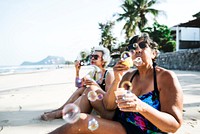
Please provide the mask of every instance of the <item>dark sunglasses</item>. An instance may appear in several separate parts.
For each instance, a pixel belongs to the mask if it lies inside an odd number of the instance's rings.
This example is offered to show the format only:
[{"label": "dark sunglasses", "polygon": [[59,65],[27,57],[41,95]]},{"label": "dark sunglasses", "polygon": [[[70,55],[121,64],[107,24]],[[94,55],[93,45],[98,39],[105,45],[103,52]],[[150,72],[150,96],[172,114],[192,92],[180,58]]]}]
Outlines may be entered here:
[{"label": "dark sunglasses", "polygon": [[97,59],[101,56],[97,55],[90,55],[90,59],[98,60]]},{"label": "dark sunglasses", "polygon": [[142,43],[137,44],[139,43],[134,43],[128,46],[128,50],[135,50],[139,47],[138,46],[142,49],[146,48],[148,45],[146,42],[140,42]]}]

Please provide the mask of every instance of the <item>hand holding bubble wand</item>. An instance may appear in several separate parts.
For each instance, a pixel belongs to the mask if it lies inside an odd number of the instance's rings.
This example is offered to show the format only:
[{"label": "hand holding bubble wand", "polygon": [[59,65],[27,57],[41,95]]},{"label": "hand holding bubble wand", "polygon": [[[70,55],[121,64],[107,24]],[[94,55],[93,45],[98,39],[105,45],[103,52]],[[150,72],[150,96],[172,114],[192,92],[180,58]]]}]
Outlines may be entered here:
[{"label": "hand holding bubble wand", "polygon": [[100,68],[95,65],[91,65],[89,66],[88,66],[90,70],[88,74],[86,75],[81,79],[79,78],[80,77],[76,78],[75,83],[76,83],[76,87],[80,87],[88,85],[88,86],[91,85],[97,85],[97,84],[101,79],[102,81],[102,72]]},{"label": "hand holding bubble wand", "polygon": [[141,57],[138,57],[133,60],[132,58],[132,54],[130,52],[126,51],[124,51],[121,55],[121,60],[123,60],[122,64],[126,65],[129,69],[130,68],[134,66],[132,65],[138,66],[142,65],[143,62]]},{"label": "hand holding bubble wand", "polygon": [[119,109],[121,107],[119,106],[123,103],[126,103],[127,99],[127,98],[131,97],[133,93],[132,92],[132,84],[128,81],[124,81],[121,86],[120,88],[119,88],[114,92],[116,97],[116,101],[118,105]]},{"label": "hand holding bubble wand", "polygon": [[132,84],[128,81],[124,81],[122,84],[121,88],[118,88],[117,91],[114,92],[116,97],[116,102],[118,107],[121,111],[128,112],[140,112],[145,110],[146,108],[146,103],[141,101],[133,92],[132,94]]}]

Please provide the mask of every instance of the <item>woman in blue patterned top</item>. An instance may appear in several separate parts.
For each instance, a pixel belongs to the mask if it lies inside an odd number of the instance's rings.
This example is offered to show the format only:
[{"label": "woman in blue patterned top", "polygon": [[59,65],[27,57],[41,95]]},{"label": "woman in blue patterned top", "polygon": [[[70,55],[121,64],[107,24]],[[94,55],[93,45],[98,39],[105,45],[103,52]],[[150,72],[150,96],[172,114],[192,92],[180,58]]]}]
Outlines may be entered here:
[{"label": "woman in blue patterned top", "polygon": [[[79,121],[74,124],[67,124],[53,131],[52,134],[56,134],[57,133],[61,134],[76,133],[89,133],[100,134],[104,133],[113,134],[117,133],[122,134],[152,134],[169,133],[173,133],[177,131],[180,127],[182,123],[183,96],[182,89],[178,80],[174,72],[168,70],[163,68],[156,65],[155,60],[158,54],[157,48],[158,48],[157,43],[153,42],[150,38],[148,34],[145,33],[140,36],[134,36],[131,40],[129,44],[128,49],[132,54],[132,59],[139,57],[141,58],[143,62],[140,66],[136,66],[138,69],[128,71],[129,67],[123,64],[124,60],[120,60],[113,68],[115,78],[110,89],[106,93],[103,99],[104,105],[107,110],[115,110],[115,114],[113,116],[113,120],[108,120],[91,116],[86,114],[81,114]],[[129,93],[117,96],[115,96],[115,92],[123,83],[128,81],[131,83],[132,90]],[[95,118],[99,124],[99,128],[91,132],[87,127],[88,122],[91,118]]]}]

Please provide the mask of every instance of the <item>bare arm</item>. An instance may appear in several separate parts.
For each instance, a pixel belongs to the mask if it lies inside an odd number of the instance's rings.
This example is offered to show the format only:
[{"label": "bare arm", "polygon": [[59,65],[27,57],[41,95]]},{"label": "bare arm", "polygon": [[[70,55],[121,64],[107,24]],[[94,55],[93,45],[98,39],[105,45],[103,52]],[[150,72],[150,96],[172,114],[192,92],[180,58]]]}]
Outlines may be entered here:
[{"label": "bare arm", "polygon": [[120,63],[122,62],[120,61],[113,67],[114,75],[114,80],[111,85],[109,89],[105,94],[103,101],[104,105],[106,109],[111,110],[115,109],[117,107],[116,103],[116,99],[115,96],[114,91],[116,91],[119,86],[121,80],[124,72],[125,71],[129,70],[127,69],[129,68],[124,65]]},{"label": "bare arm", "polygon": [[81,68],[80,63],[80,61],[76,61],[75,64],[76,74],[76,78],[79,78],[79,72]]},{"label": "bare arm", "polygon": [[117,97],[117,104],[120,110],[127,112],[138,112],[144,116],[147,119],[161,130],[165,132],[176,132],[181,125],[183,120],[182,117],[183,99],[183,95],[181,87],[177,78],[173,72],[167,71],[163,69],[159,69],[162,70],[157,72],[157,82],[159,90],[160,96],[161,111],[158,110],[154,108],[146,103],[142,101],[134,94],[132,94],[128,96],[125,97],[129,99],[124,100],[122,96]]},{"label": "bare arm", "polygon": [[105,82],[105,91],[107,92],[110,88],[112,84],[113,80],[114,82],[114,77],[113,72],[109,71],[106,77]]}]

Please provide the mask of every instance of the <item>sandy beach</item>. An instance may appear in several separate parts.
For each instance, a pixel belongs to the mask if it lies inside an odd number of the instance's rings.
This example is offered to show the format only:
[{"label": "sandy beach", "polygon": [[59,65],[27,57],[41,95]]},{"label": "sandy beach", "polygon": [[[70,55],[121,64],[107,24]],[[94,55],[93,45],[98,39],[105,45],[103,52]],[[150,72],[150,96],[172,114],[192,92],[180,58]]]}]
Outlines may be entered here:
[{"label": "sandy beach", "polygon": [[[30,73],[26,73],[7,75],[1,75],[0,78],[0,134],[43,134],[47,133],[51,131],[65,123],[63,119],[58,119],[51,121],[43,121],[38,119],[43,112],[52,110],[62,105],[75,90],[74,82],[75,70],[73,66],[64,68],[56,69],[45,71],[39,71]],[[198,134],[200,131],[200,72],[182,71],[174,71],[177,75],[180,82],[182,86],[184,94],[184,122],[181,128],[177,132],[176,134]],[[86,68],[81,70],[81,76],[84,76],[90,69]]]}]

